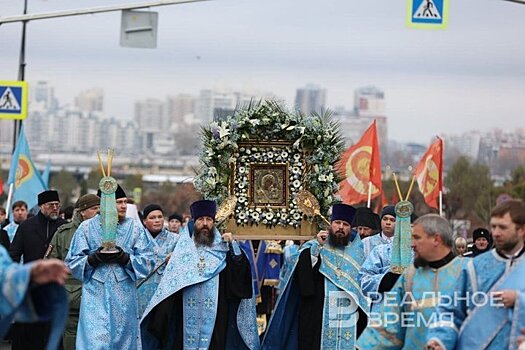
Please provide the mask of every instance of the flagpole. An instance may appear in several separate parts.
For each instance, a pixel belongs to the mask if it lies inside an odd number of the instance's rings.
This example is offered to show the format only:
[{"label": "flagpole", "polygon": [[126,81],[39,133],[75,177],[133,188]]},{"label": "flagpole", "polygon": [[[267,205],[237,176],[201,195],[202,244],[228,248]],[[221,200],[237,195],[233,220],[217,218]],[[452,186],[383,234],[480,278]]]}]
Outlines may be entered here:
[{"label": "flagpole", "polygon": [[[27,20],[22,21],[22,34],[19,59],[18,77],[18,81],[25,81],[25,68],[26,64],[25,60],[26,36],[26,31]],[[14,120],[13,141],[13,153],[15,151],[19,134],[22,124],[22,120]],[[28,1],[24,0],[24,7],[23,14],[26,15],[27,13]]]},{"label": "flagpole", "polygon": [[367,204],[367,208],[370,208],[371,204],[372,185],[372,183],[373,182],[369,181],[368,186],[368,193]]},{"label": "flagpole", "polygon": [[6,219],[9,219],[10,214],[11,210],[9,209],[11,205],[14,184],[12,183],[9,184],[8,196],[6,204]]},{"label": "flagpole", "polygon": [[442,216],[443,216],[443,204],[442,200],[443,200],[442,196],[442,192],[440,189],[439,194],[439,215]]}]

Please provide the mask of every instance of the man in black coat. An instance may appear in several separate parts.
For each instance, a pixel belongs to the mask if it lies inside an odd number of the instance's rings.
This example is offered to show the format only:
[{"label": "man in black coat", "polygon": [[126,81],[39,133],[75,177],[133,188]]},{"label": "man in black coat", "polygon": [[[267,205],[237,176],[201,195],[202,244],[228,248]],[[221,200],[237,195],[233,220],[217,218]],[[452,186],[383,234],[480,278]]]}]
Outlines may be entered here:
[{"label": "man in black coat", "polygon": [[58,192],[53,190],[49,190],[43,192],[38,195],[38,203],[40,210],[37,215],[21,223],[18,228],[9,250],[10,255],[13,261],[20,262],[22,255],[24,263],[28,263],[35,260],[42,259],[47,251],[49,244],[55,232],[62,224],[67,222],[59,217],[60,203]]},{"label": "man in black coat", "polygon": [[8,235],[6,231],[2,229],[0,229],[0,245],[4,246],[4,249],[5,247],[7,251],[9,249],[10,243]]},{"label": "man in black coat", "polygon": [[488,251],[492,248],[492,238],[490,233],[487,229],[481,228],[476,228],[473,232],[473,240],[474,244],[472,247],[471,251],[467,252],[462,256],[466,257],[470,257],[472,258],[477,256]]},{"label": "man in black coat", "polygon": [[[9,249],[9,253],[13,261],[20,262],[23,256],[23,262],[27,263],[44,258],[50,242],[55,232],[65,221],[59,217],[60,203],[58,192],[53,190],[49,190],[43,192],[38,195],[38,203],[40,210],[37,215],[22,222],[18,228]],[[15,324],[12,337],[12,350],[41,349],[45,349],[49,334],[50,326],[49,322],[38,322],[36,323],[23,323]]]}]

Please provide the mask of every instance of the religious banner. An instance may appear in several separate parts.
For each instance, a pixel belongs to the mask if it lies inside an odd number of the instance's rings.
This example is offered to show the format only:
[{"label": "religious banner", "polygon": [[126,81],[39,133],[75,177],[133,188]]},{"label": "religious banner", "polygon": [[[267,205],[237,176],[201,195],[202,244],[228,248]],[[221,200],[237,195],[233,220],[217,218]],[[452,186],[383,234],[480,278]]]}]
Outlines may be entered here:
[{"label": "religious banner", "polygon": [[344,179],[340,184],[339,193],[344,203],[352,205],[365,201],[370,197],[370,199],[374,198],[380,195],[382,191],[380,157],[377,135],[376,123],[375,119],[358,142],[349,148],[342,156],[340,161],[337,166],[337,170]]},{"label": "religious banner", "polygon": [[31,158],[29,146],[25,134],[24,126],[22,125],[18,138],[16,147],[11,160],[11,165],[7,182],[13,189],[11,203],[8,203],[8,208],[13,202],[21,200],[25,201],[30,209],[37,205],[37,195],[41,192],[48,189],[47,188],[40,174],[36,168]]},{"label": "religious banner", "polygon": [[309,191],[318,200],[320,213],[326,216],[333,201],[340,180],[334,170],[342,150],[343,144],[338,125],[329,115],[304,115],[299,112],[288,112],[275,101],[264,101],[239,108],[231,115],[219,121],[215,121],[203,129],[203,149],[200,159],[202,167],[194,182],[195,187],[208,199],[216,200],[220,204],[231,196],[236,198],[233,214],[226,223],[226,229],[237,235],[244,235],[243,239],[308,239],[318,231],[319,216],[308,216],[299,208],[297,196],[302,191]]},{"label": "religious banner", "polygon": [[417,166],[415,170],[415,174],[419,188],[424,197],[425,202],[430,206],[437,209],[439,205],[438,202],[439,194],[443,186],[442,180],[443,158],[443,140],[438,137],[436,141],[429,147]]}]

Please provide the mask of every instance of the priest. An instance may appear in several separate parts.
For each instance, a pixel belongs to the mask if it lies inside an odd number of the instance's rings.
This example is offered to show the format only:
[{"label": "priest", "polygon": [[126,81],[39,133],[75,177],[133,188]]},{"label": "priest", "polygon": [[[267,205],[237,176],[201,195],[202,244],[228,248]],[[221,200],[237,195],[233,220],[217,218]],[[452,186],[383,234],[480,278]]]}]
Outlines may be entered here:
[{"label": "priest", "polygon": [[215,201],[202,200],[192,203],[190,208],[194,225],[191,234],[187,226],[182,229],[177,243],[155,294],[146,309],[141,322],[142,349],[224,349],[255,350],[259,348],[259,341],[256,322],[255,301],[253,296],[251,268],[248,259],[230,233],[220,234],[214,223],[217,208]]},{"label": "priest", "polygon": [[300,254],[289,274],[289,278],[285,281],[263,341],[263,349],[354,349],[356,337],[366,328],[368,304],[361,291],[358,276],[360,267],[364,260],[363,245],[357,232],[351,230],[351,223],[356,210],[352,207],[344,204],[335,204],[332,208],[331,224],[328,231],[319,231],[317,239],[306,242],[301,249]]}]

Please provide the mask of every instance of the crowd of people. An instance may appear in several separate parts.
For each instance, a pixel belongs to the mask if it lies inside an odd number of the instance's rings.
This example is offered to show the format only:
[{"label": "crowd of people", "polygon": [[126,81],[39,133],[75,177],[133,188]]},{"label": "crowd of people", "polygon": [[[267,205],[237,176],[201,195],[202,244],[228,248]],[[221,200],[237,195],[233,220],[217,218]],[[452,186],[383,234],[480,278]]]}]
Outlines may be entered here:
[{"label": "crowd of people", "polygon": [[[393,205],[384,207],[379,215],[366,208],[357,208],[344,204],[333,204],[329,225],[309,241],[283,243],[283,259],[267,259],[269,265],[279,265],[280,274],[271,276],[277,297],[266,304],[268,320],[262,328],[257,324],[259,287],[252,245],[234,238],[230,232],[220,232],[216,224],[217,204],[209,200],[199,200],[190,205],[191,220],[187,222],[178,214],[167,215],[161,206],[151,203],[143,207],[138,220],[129,216],[127,194],[119,185],[114,195],[118,220],[115,252],[107,253],[102,250],[102,221],[99,195],[89,194],[79,197],[70,221],[60,218],[60,199],[57,191],[49,190],[38,194],[39,213],[29,218],[25,202],[13,202],[11,220],[2,224],[0,255],[0,336],[8,339],[13,350],[24,349],[345,349],[522,349],[525,345],[523,331],[525,327],[525,257],[525,204],[518,200],[505,201],[494,208],[487,227],[473,230],[470,250],[465,237],[454,237],[449,221],[435,213],[411,218],[408,233],[395,228],[400,216]],[[411,263],[401,271],[393,266],[401,234],[408,234],[411,242]],[[272,245],[261,242],[258,249]],[[275,254],[273,247],[266,253]]]}]

